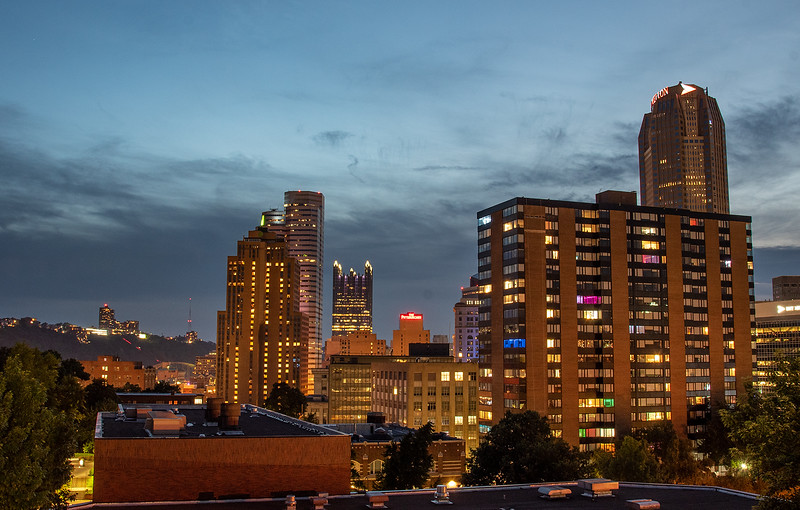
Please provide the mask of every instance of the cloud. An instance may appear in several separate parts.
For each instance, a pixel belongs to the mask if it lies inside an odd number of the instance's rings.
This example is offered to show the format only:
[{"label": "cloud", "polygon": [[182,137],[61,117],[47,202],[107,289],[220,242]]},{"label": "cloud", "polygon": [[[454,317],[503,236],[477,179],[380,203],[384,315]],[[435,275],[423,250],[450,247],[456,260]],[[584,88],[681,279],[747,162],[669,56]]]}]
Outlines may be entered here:
[{"label": "cloud", "polygon": [[425,166],[413,168],[414,171],[423,172],[457,172],[470,171],[483,170],[482,168],[470,166],[456,165],[427,165]]},{"label": "cloud", "polygon": [[313,136],[312,139],[316,144],[321,146],[338,147],[346,140],[354,136],[353,134],[345,131],[337,130],[331,131],[323,131]]}]

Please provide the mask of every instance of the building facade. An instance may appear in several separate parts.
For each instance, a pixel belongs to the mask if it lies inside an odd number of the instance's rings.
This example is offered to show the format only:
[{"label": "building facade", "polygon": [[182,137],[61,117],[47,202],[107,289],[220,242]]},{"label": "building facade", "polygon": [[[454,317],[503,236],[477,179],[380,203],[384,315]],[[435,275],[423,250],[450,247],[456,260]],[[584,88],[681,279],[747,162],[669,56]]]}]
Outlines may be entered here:
[{"label": "building facade", "polygon": [[101,379],[110,385],[120,389],[127,383],[139,386],[142,390],[154,388],[156,381],[155,371],[144,368],[142,362],[136,361],[121,361],[118,356],[103,355],[97,357],[97,360],[79,361],[83,366],[85,372],[91,377],[86,381],[82,381],[83,385],[87,385],[96,379]]},{"label": "building facade", "polygon": [[754,383],[763,391],[769,391],[768,376],[774,370],[777,357],[795,357],[800,356],[800,299],[794,300],[768,301],[755,303],[756,360],[756,367],[754,375]]},{"label": "building facade", "polygon": [[378,339],[375,333],[364,331],[360,332],[353,332],[345,335],[332,337],[326,343],[325,355],[327,361],[331,356],[342,355],[348,356],[353,355],[374,355],[381,356],[387,354],[386,340]]},{"label": "building facade", "polygon": [[287,243],[274,232],[259,229],[250,232],[243,240],[238,242],[236,255],[228,257],[227,274],[226,310],[218,312],[217,323],[217,394],[228,402],[263,404],[274,383],[284,382],[308,394],[308,325],[305,315],[299,311],[300,289],[300,264],[290,254]]},{"label": "building facade", "polygon": [[425,330],[423,323],[423,315],[412,312],[399,315],[399,330],[393,330],[393,336],[391,348],[393,356],[409,356],[409,343],[430,343],[430,330]]},{"label": "building facade", "polygon": [[800,276],[793,276],[780,276],[772,278],[772,285],[773,301],[780,301],[800,299]]},{"label": "building facade", "polygon": [[477,277],[470,277],[470,286],[461,288],[462,298],[454,306],[455,326],[453,338],[453,354],[456,361],[469,362],[478,360],[478,308],[480,300],[480,295]]},{"label": "building facade", "polygon": [[306,315],[308,322],[308,373],[305,378],[310,378],[310,370],[321,365],[323,345],[321,329],[322,325],[324,233],[324,197],[322,193],[309,191],[287,191],[284,195],[284,212],[272,210],[262,213],[261,226],[282,236],[288,246],[289,254],[299,263],[299,311]]},{"label": "building facade", "polygon": [[517,198],[478,212],[478,263],[482,300],[479,310],[480,368],[479,379],[479,421],[484,432],[508,411],[534,410],[547,417],[556,434],[584,449],[609,448],[620,434],[662,420],[671,420],[678,432],[694,440],[702,430],[710,408],[735,401],[753,372],[752,326],[754,318],[752,247],[749,217],[635,206],[635,192],[628,198],[618,193],[598,195],[598,204]]},{"label": "building facade", "polygon": [[639,135],[640,188],[642,205],[686,209],[694,211],[729,214],[729,207],[725,126],[716,100],[699,86],[680,83],[674,86],[667,87],[655,94],[651,102],[651,112],[644,115]]},{"label": "building facade", "polygon": [[372,298],[373,270],[370,262],[366,261],[363,275],[357,274],[352,267],[347,275],[343,273],[341,264],[335,260],[333,267],[332,336],[340,336],[355,332],[372,332],[373,328],[372,315]]}]

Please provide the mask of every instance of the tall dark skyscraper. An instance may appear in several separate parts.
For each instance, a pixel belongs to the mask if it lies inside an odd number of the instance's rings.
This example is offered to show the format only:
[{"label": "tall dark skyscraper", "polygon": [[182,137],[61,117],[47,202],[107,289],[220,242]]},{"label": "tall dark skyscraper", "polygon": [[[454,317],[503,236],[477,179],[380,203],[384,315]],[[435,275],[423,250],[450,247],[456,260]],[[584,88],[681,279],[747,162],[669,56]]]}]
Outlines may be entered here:
[{"label": "tall dark skyscraper", "polygon": [[729,206],[725,127],[717,102],[699,86],[680,83],[674,86],[667,87],[655,94],[651,102],[651,112],[644,115],[639,135],[640,187],[642,205],[686,209],[693,211],[729,214]]},{"label": "tall dark skyscraper", "polygon": [[359,275],[351,268],[348,274],[343,274],[341,265],[335,260],[333,267],[334,274],[333,279],[333,291],[332,336],[345,335],[352,332],[361,331],[372,332],[372,295],[373,271],[369,261],[366,261],[363,275]]},{"label": "tall dark skyscraper", "polygon": [[263,213],[261,225],[270,231],[279,234],[287,242],[290,256],[296,259],[300,268],[299,290],[300,294],[300,311],[307,315],[309,331],[308,347],[309,351],[309,371],[322,365],[322,353],[323,347],[321,330],[322,322],[323,287],[324,221],[324,197],[322,193],[310,191],[287,191],[284,195],[284,209],[282,213],[274,209]]}]

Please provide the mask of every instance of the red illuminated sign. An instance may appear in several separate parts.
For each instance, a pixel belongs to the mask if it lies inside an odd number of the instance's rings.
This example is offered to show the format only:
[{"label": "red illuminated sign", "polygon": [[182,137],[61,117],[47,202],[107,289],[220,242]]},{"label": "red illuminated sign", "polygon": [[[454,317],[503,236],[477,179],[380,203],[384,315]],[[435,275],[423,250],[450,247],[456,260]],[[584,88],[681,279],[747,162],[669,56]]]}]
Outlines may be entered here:
[{"label": "red illuminated sign", "polygon": [[400,315],[400,319],[403,320],[422,320],[424,315],[420,314],[416,314],[413,312],[408,312],[410,313],[402,314]]}]

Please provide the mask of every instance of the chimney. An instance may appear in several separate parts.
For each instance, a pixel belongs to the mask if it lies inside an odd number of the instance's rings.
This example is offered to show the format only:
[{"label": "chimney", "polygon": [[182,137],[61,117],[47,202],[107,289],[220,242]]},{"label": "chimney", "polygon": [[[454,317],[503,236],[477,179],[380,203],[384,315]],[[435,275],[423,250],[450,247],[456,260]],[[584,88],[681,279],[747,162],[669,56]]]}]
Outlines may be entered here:
[{"label": "chimney", "polygon": [[220,430],[239,430],[239,419],[241,412],[241,405],[237,403],[224,403],[221,408],[221,413],[219,417],[219,426]]}]

